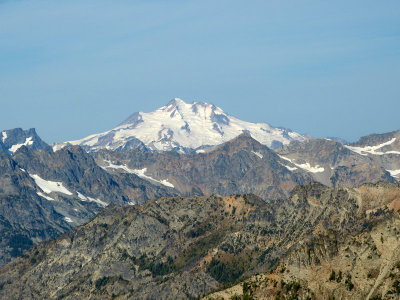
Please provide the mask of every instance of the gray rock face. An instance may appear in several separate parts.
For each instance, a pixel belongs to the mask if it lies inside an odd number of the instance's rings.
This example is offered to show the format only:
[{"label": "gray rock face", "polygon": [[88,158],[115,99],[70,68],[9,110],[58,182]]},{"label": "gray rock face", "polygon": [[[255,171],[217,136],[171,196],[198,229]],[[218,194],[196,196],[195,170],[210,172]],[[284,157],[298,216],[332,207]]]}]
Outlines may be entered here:
[{"label": "gray rock face", "polygon": [[2,142],[0,139],[0,151],[5,152],[7,152],[7,148],[6,147]]},{"label": "gray rock face", "polygon": [[[295,188],[288,200],[266,203],[251,195],[244,196],[176,197],[151,200],[142,205],[134,207],[108,207],[86,225],[74,229],[55,240],[37,245],[20,257],[0,269],[0,296],[23,299],[36,298],[94,299],[116,297],[146,299],[173,299],[196,297],[219,288],[224,284],[233,283],[238,278],[273,269],[281,258],[293,258],[302,245],[317,243],[321,235],[335,230],[337,236],[348,236],[367,229],[383,217],[392,218],[394,213],[388,209],[399,205],[400,189],[398,185],[387,184],[366,185],[356,189],[333,189],[315,183]],[[313,257],[329,256],[332,249],[316,248],[312,258],[302,254],[302,261],[294,260],[292,264],[314,264]]]},{"label": "gray rock face", "polygon": [[34,243],[51,238],[54,238],[72,227],[60,214],[55,211],[51,202],[38,196],[36,192],[37,186],[30,176],[19,168],[16,162],[4,152],[0,152],[0,252],[0,266],[9,261],[14,257],[18,256],[27,249]]},{"label": "gray rock face", "polygon": [[[195,153],[184,155],[174,152],[122,151],[124,152],[99,151],[93,154],[98,164],[105,167],[108,172],[123,172],[146,169],[145,175],[158,180],[166,180],[174,185],[175,189],[179,191],[181,195],[210,195],[214,193],[224,195],[252,193],[266,200],[286,198],[293,187],[311,181],[312,177],[305,172],[294,173],[283,166],[283,160],[274,152],[252,138],[247,134],[243,134],[236,138],[204,153]],[[108,167],[111,161],[114,167]]]},{"label": "gray rock face", "polygon": [[5,130],[1,132],[1,140],[4,147],[0,146],[0,148],[4,148],[10,153],[13,153],[19,149],[23,145],[31,149],[42,149],[51,150],[51,147],[43,141],[41,139],[37,134],[34,128],[28,130],[24,130],[20,128],[16,128],[9,130]]},{"label": "gray rock face", "polygon": [[149,199],[157,198],[163,195],[176,195],[176,191],[170,188],[154,185],[133,174],[110,174],[98,166],[90,155],[84,151],[78,146],[65,148],[57,152],[29,149],[25,146],[21,146],[11,157],[5,152],[0,152],[0,218],[1,222],[0,229],[2,233],[0,245],[0,265],[19,255],[33,244],[46,239],[53,238],[75,226],[85,223],[92,218],[105,206],[111,203],[123,205],[142,203]]},{"label": "gray rock face", "polygon": [[13,155],[13,159],[24,169],[31,174],[37,174],[43,179],[61,182],[68,188],[89,197],[97,197],[103,202],[116,204],[141,203],[149,199],[159,197],[163,195],[174,194],[173,190],[162,186],[155,186],[133,174],[110,174],[97,165],[91,155],[87,154],[80,146],[70,146],[56,152],[42,150],[40,151],[31,151],[26,148],[22,148]]}]

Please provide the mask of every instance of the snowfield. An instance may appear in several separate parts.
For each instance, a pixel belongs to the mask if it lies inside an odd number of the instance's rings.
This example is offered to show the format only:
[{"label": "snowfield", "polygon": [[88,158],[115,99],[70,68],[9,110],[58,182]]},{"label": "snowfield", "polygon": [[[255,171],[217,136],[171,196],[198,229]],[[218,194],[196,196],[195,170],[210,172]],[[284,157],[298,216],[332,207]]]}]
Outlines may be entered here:
[{"label": "snowfield", "polygon": [[53,192],[66,194],[68,195],[72,195],[72,194],[69,190],[64,187],[62,182],[59,182],[51,181],[43,179],[37,175],[33,174],[34,175],[29,174],[31,178],[33,178],[35,182],[44,193],[49,194]]},{"label": "snowfield", "polygon": [[[312,173],[318,173],[323,172],[326,170],[318,165],[314,166],[316,167],[311,166],[308,162],[301,164],[294,163],[292,160],[283,156],[279,155],[281,158],[287,161],[288,161],[297,167],[305,170]],[[289,167],[285,165],[285,167],[292,171],[296,169],[293,167]]]},{"label": "snowfield", "polygon": [[134,174],[138,176],[143,179],[161,184],[168,187],[174,188],[174,185],[166,180],[158,180],[144,174],[147,170],[147,168],[139,169],[141,170],[135,169],[131,169],[124,165],[116,165],[111,162],[112,161],[105,160],[105,161],[108,165],[102,168],[106,170],[106,169],[110,168],[115,169],[120,169],[128,173]]},{"label": "snowfield", "polygon": [[400,170],[385,170],[389,172],[392,177],[400,177]]},{"label": "snowfield", "polygon": [[77,192],[78,196],[79,199],[84,202],[86,201],[91,202],[93,202],[103,207],[106,207],[108,204],[103,201],[101,201],[101,200],[90,197],[85,196],[79,192]]}]

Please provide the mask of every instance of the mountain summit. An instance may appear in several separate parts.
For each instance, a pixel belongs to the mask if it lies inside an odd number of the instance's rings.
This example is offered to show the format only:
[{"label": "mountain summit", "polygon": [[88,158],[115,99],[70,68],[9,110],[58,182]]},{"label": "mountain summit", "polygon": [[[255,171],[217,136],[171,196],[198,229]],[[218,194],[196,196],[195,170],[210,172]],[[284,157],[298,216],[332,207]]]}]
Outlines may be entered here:
[{"label": "mountain summit", "polygon": [[[212,104],[200,102],[187,103],[178,98],[174,98],[166,105],[152,112],[147,113],[136,112],[114,129],[102,133],[91,135],[82,139],[63,143],[77,144],[94,151],[104,148],[112,150],[118,150],[129,148],[145,147],[152,150],[163,151],[177,150],[181,152],[186,152],[221,144],[230,140],[244,132],[249,134],[259,142],[272,148],[276,148],[293,140],[305,141],[307,137],[287,129],[277,128],[265,123],[252,123],[240,120],[226,113],[220,108]],[[61,148],[63,144],[55,145],[55,150]]]}]

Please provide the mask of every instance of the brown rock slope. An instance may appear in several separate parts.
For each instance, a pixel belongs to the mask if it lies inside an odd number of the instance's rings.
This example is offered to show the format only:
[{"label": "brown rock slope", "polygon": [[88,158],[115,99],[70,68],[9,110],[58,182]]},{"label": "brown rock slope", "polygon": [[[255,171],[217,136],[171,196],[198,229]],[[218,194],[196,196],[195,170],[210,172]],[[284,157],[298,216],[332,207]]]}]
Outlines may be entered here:
[{"label": "brown rock slope", "polygon": [[[400,187],[392,184],[365,185],[356,189],[332,189],[315,183],[295,188],[288,201],[273,201],[267,204],[254,196],[227,196],[159,198],[136,207],[108,207],[88,224],[76,228],[53,241],[41,243],[0,269],[0,297],[69,299],[96,298],[169,299],[197,297],[235,283],[241,278],[247,278],[255,274],[276,270],[252,288],[254,297],[274,297],[278,294],[284,298],[296,289],[298,297],[320,299],[335,295],[344,299],[364,298],[369,294],[396,292],[396,280],[400,279],[397,263],[398,231],[399,217],[388,208],[398,209],[400,198]],[[335,281],[329,279],[331,271],[335,271]],[[243,286],[236,286],[240,292]]]},{"label": "brown rock slope", "polygon": [[[349,211],[343,207],[341,215],[332,216],[329,222],[333,224],[337,224],[336,228],[325,224],[316,228],[311,238],[293,246],[289,252],[285,254],[272,272],[258,275],[228,289],[207,296],[206,299],[375,299],[400,299],[400,222],[398,211],[400,207],[400,189],[391,185],[382,183],[375,185],[365,185],[357,189],[349,191],[349,196],[357,205],[355,212]],[[349,218],[353,219],[351,227],[343,226],[343,221]],[[316,205],[322,204],[319,199],[307,196]]]}]

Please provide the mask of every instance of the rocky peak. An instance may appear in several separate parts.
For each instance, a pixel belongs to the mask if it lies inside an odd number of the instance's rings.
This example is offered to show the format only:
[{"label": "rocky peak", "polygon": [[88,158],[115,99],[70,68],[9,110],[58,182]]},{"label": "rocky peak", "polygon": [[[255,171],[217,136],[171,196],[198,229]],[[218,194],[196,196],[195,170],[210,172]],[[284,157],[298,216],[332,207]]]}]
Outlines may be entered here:
[{"label": "rocky peak", "polygon": [[253,138],[249,133],[245,132],[244,132],[239,135],[231,140],[219,146],[215,147],[212,151],[218,151],[222,150],[230,152],[241,150],[252,151],[259,151],[257,150],[267,151],[271,152],[269,148],[267,146],[263,145]]},{"label": "rocky peak", "polygon": [[186,103],[186,102],[179,98],[173,98],[172,100],[168,102],[168,104],[164,107],[167,108],[168,108],[169,112],[171,109],[178,108],[184,106],[191,105]]},{"label": "rocky peak", "polygon": [[1,132],[1,140],[5,148],[9,153],[13,153],[17,151],[20,147],[25,146],[32,149],[44,149],[51,150],[50,146],[43,141],[37,134],[34,128],[28,129],[29,130],[24,130],[20,128],[14,128],[16,129],[5,130]]}]

